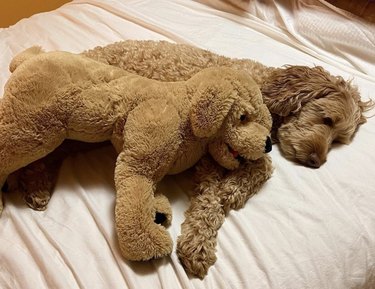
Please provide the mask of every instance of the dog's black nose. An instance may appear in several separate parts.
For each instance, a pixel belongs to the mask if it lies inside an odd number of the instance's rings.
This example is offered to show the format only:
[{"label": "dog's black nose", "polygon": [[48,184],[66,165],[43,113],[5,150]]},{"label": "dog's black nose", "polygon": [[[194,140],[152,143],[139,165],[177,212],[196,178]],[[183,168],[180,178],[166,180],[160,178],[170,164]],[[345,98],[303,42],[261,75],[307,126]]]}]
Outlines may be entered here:
[{"label": "dog's black nose", "polygon": [[311,153],[308,158],[307,161],[307,165],[314,168],[319,168],[321,166],[321,162],[317,154],[315,153]]},{"label": "dog's black nose", "polygon": [[272,151],[272,142],[270,137],[268,136],[266,140],[265,153],[268,153]]},{"label": "dog's black nose", "polygon": [[7,182],[5,182],[1,189],[2,192],[8,192],[9,188],[9,187]]}]

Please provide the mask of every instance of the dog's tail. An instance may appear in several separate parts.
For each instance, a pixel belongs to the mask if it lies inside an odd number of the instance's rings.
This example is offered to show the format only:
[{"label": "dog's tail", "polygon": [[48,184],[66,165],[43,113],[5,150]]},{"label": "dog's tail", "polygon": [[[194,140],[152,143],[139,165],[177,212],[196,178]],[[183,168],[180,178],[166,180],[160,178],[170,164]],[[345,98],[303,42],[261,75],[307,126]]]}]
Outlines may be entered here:
[{"label": "dog's tail", "polygon": [[11,73],[13,73],[19,65],[23,64],[22,63],[30,58],[42,53],[44,53],[44,50],[39,46],[33,46],[23,51],[15,56],[12,60],[9,66],[9,69]]}]

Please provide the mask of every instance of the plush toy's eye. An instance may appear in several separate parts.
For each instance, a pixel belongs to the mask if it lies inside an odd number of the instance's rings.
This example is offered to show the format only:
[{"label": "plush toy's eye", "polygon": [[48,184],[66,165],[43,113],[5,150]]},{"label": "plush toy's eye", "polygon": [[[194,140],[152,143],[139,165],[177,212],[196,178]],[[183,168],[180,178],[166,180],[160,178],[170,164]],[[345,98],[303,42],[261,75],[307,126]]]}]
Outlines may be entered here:
[{"label": "plush toy's eye", "polygon": [[328,117],[324,117],[323,120],[323,124],[331,127],[333,126],[333,122],[332,118]]},{"label": "plush toy's eye", "polygon": [[242,114],[240,117],[240,121],[243,122],[245,122],[247,119],[247,115],[246,114]]}]

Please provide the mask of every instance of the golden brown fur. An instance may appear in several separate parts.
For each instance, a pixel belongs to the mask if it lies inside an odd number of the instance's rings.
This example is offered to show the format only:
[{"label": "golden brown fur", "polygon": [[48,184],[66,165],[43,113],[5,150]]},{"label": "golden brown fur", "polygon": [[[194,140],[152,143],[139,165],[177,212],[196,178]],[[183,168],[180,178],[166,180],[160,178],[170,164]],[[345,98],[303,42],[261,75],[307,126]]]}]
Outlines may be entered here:
[{"label": "golden brown fur", "polygon": [[282,153],[287,157],[298,161],[311,167],[319,168],[326,160],[328,152],[333,142],[349,144],[360,124],[366,122],[363,112],[372,107],[372,102],[362,102],[358,91],[351,83],[346,81],[341,77],[336,77],[331,75],[321,67],[290,66],[286,68],[274,71],[262,86],[264,100],[274,117],[279,120],[277,131],[277,137]]},{"label": "golden brown fur", "polygon": [[[44,52],[37,48],[31,48],[16,56],[11,64],[13,73],[5,86],[4,95],[0,103],[0,162],[0,186],[9,174],[43,157],[55,149],[67,138],[92,143],[110,140],[118,153],[115,171],[116,198],[115,213],[116,230],[122,255],[129,260],[145,260],[162,257],[170,253],[172,249],[172,241],[166,229],[159,223],[168,224],[171,218],[170,203],[161,195],[154,195],[156,184],[167,174],[175,174],[193,166],[201,159],[198,169],[199,192],[188,213],[178,244],[178,255],[188,271],[203,278],[215,258],[215,237],[229,209],[242,207],[247,199],[270,177],[272,170],[270,159],[264,154],[272,149],[269,136],[272,124],[271,116],[263,102],[259,88],[246,72],[220,67],[205,69],[186,81],[174,82],[160,82],[135,75],[116,67],[101,63],[86,57],[65,52]],[[207,229],[202,235],[196,224],[200,224]],[[165,220],[159,220],[158,212],[165,214]],[[200,199],[215,200],[215,205]],[[198,203],[199,211],[194,208]],[[200,249],[191,251],[191,247]]]}]

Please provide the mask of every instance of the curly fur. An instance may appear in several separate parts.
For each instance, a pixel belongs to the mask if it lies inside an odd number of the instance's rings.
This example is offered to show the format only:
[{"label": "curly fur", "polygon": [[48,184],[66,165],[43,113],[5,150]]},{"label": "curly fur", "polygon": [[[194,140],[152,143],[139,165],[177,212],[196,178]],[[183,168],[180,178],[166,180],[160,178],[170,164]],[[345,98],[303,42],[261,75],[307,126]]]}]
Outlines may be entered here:
[{"label": "curly fur", "polygon": [[273,71],[269,76],[267,81],[261,86],[264,100],[274,117],[278,122],[274,124],[281,150],[286,157],[300,162],[311,167],[319,168],[326,160],[328,152],[333,142],[349,144],[359,125],[367,121],[363,113],[374,105],[372,101],[362,102],[357,88],[341,77],[331,75],[321,67],[287,66],[286,68]]},{"label": "curly fur", "polygon": [[186,220],[181,224],[181,234],[178,238],[177,243],[177,253],[183,265],[188,271],[201,278],[205,276],[210,266],[214,264],[216,260],[216,240],[218,231],[223,223],[226,215],[231,209],[238,209],[242,208],[250,197],[260,190],[266,179],[270,177],[273,170],[270,158],[267,156],[244,166],[238,171],[226,171],[222,168],[215,165],[212,159],[208,157],[201,160],[196,167],[196,175],[195,175],[197,186],[195,190],[195,194],[191,198],[191,205],[185,213]]}]

